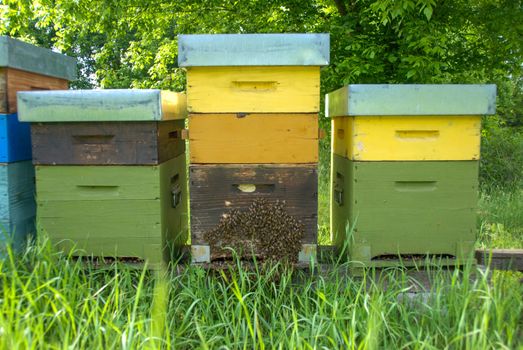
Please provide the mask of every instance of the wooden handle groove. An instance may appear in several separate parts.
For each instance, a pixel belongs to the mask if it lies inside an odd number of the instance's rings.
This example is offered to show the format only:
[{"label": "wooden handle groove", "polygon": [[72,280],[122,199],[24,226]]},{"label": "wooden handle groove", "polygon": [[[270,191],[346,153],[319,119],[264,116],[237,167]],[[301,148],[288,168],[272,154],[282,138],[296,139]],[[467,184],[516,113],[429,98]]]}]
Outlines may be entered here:
[{"label": "wooden handle groove", "polygon": [[278,83],[275,81],[232,81],[232,85],[233,89],[245,92],[256,92],[265,91],[263,92],[276,91]]},{"label": "wooden handle groove", "polygon": [[400,139],[409,140],[434,140],[438,138],[440,134],[439,130],[396,130],[396,137]]},{"label": "wooden handle groove", "polygon": [[337,172],[336,175],[336,179],[334,184],[333,193],[334,200],[338,206],[343,206],[343,189],[344,177],[341,173]]},{"label": "wooden handle groove", "polygon": [[73,135],[73,144],[108,144],[112,142],[115,136],[116,135]]},{"label": "wooden handle groove", "polygon": [[120,186],[114,185],[77,185],[77,188],[85,193],[92,195],[96,194],[103,193],[106,195],[109,193],[113,193],[117,191],[119,187]]},{"label": "wooden handle groove", "polygon": [[395,181],[395,187],[396,191],[403,192],[428,192],[433,191],[437,189],[437,181],[429,180],[424,181]]}]

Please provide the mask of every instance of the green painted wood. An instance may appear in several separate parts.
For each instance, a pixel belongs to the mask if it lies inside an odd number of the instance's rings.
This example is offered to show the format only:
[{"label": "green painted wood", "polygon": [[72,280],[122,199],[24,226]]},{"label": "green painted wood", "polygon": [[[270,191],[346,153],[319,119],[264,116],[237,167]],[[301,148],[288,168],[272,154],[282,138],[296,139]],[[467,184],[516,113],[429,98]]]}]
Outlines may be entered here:
[{"label": "green painted wood", "polygon": [[295,33],[291,34],[212,34],[178,35],[178,62],[180,67],[205,66],[324,66],[329,64],[330,56],[330,35],[325,33]]},{"label": "green painted wood", "polygon": [[349,240],[349,251],[351,259],[370,264],[372,258],[389,255],[414,255],[421,254],[450,255],[465,260],[472,251],[476,233],[476,212],[478,181],[478,161],[430,162],[355,162],[333,154],[332,184],[331,195],[332,235],[337,246],[341,247],[347,238],[344,234],[347,223],[354,227],[353,236]]},{"label": "green painted wood", "polygon": [[157,198],[160,194],[159,166],[43,166],[36,166],[38,199],[50,201],[64,200],[75,201],[108,200],[148,200]]},{"label": "green painted wood", "polygon": [[26,240],[34,233],[35,212],[34,187],[34,168],[30,161],[24,161],[6,164],[0,164],[0,257],[6,243],[10,243],[15,250],[21,249]]},{"label": "green painted wood", "polygon": [[160,204],[159,200],[124,200],[70,201],[65,200],[53,201],[43,200],[38,196],[38,221],[45,229],[53,239],[91,238],[95,239],[107,237],[126,239],[131,237],[158,238],[161,230]]},{"label": "green painted wood", "polygon": [[55,246],[59,249],[66,252],[74,250],[77,256],[112,257],[148,257],[148,263],[154,267],[159,266],[164,262],[163,257],[160,253],[162,249],[162,244],[150,243],[150,239],[140,238],[128,238],[124,240],[115,238],[107,238],[90,239],[54,239]]},{"label": "green painted wood", "polygon": [[69,80],[73,80],[77,78],[76,59],[54,52],[51,50],[39,47],[5,36],[0,36],[0,67],[8,67],[40,74]]},{"label": "green painted wood", "polygon": [[[185,154],[156,166],[36,166],[38,217],[37,222],[40,231],[45,231],[54,243],[62,242],[58,246],[67,251],[76,243],[85,251],[73,253],[81,255],[100,255],[146,259],[151,263],[168,262],[179,246],[187,240],[186,205],[182,201],[173,209],[172,179],[178,179],[179,184],[185,184]],[[180,198],[187,198],[186,187],[180,186]],[[148,245],[157,249],[147,249]]]},{"label": "green painted wood", "polygon": [[185,94],[151,89],[113,89],[109,90],[65,90],[43,91],[25,91],[17,93],[18,113],[19,121],[36,122],[73,122],[114,121],[155,121],[160,120],[183,119],[187,116]]},{"label": "green painted wood", "polygon": [[171,195],[167,196],[161,196],[161,214],[162,232],[164,236],[164,241],[171,242],[175,247],[174,252],[178,252],[184,244],[186,244],[189,236],[188,227],[189,216],[188,209],[188,195],[187,172],[187,166],[184,154],[180,156],[178,161],[170,163],[161,170],[160,177],[160,182],[161,186],[160,190],[162,194],[167,193]]},{"label": "green painted wood", "polygon": [[419,116],[424,115],[478,115],[495,114],[496,102],[496,85],[461,84],[350,84],[326,95],[326,117],[353,116],[379,116],[394,115],[398,116],[413,115]]}]

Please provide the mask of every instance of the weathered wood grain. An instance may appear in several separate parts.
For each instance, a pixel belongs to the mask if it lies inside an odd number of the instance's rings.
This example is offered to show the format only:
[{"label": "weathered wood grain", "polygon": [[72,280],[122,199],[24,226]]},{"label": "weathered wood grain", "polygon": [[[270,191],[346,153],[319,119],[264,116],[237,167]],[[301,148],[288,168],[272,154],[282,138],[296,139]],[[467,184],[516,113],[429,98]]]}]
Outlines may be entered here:
[{"label": "weathered wood grain", "polygon": [[188,110],[192,113],[319,113],[319,105],[320,67],[293,66],[285,67],[276,67],[191,67],[187,69],[187,84]]},{"label": "weathered wood grain", "polygon": [[337,117],[332,119],[332,148],[334,153],[348,159],[362,161],[384,161],[395,160],[402,161],[439,160],[443,161],[454,160],[477,160],[480,156],[480,142],[481,116],[371,116]]},{"label": "weathered wood grain", "polygon": [[22,92],[18,93],[19,117],[20,121],[37,122],[100,122],[123,121],[153,121],[183,119],[187,117],[186,94],[152,89],[108,89],[106,90],[77,90]]},{"label": "weathered wood grain", "polygon": [[0,114],[0,162],[3,163],[17,162],[31,159],[31,149],[30,126],[28,123],[19,122],[16,114]]},{"label": "weathered wood grain", "polygon": [[233,163],[314,163],[318,161],[318,114],[191,114],[189,120],[190,159],[192,163]]},{"label": "weathered wood grain", "polygon": [[7,94],[8,90],[7,89],[7,69],[5,68],[0,68],[0,112],[3,113],[7,113],[8,109],[8,107],[7,100],[8,102]]},{"label": "weathered wood grain", "polygon": [[350,84],[326,95],[326,113],[328,117],[349,116],[375,116],[394,115],[398,116],[413,115],[417,116],[424,115],[432,116],[437,115],[477,115],[494,114],[496,106],[496,85],[492,84]]},{"label": "weathered wood grain", "polygon": [[35,190],[34,183],[34,168],[30,161],[22,161],[13,163],[0,165],[0,250],[7,240],[11,241],[15,249],[20,249],[28,236],[34,233],[35,209],[35,205],[34,194]]},{"label": "weathered wood grain", "polygon": [[7,36],[0,36],[0,67],[8,67],[41,75],[48,76],[70,81],[75,79],[77,75],[76,59],[53,51],[53,50],[36,46]]},{"label": "weathered wood grain", "polygon": [[284,34],[212,34],[178,35],[178,61],[180,67],[201,66],[322,66],[329,64],[329,56],[330,38],[328,33],[286,33]]},{"label": "weathered wood grain", "polygon": [[62,90],[68,88],[68,81],[64,79],[46,76],[34,73],[19,70],[11,68],[0,68],[0,113],[8,114],[17,112],[17,91],[24,91],[49,90]]},{"label": "weathered wood grain", "polygon": [[345,235],[347,223],[353,227],[351,243],[349,247],[352,259],[371,265],[371,259],[383,256],[427,254],[455,256],[464,261],[472,254],[476,232],[477,181],[478,161],[432,162],[354,162],[333,154],[333,166],[331,196],[331,227],[333,240],[338,247],[342,246],[346,239]]},{"label": "weathered wood grain", "polygon": [[[478,265],[488,266],[494,270],[512,270],[523,272],[523,249],[477,249],[475,252],[475,256]],[[333,245],[317,245],[317,255],[318,261],[322,266],[321,270],[328,269],[332,264],[334,262],[338,260],[338,255],[339,251],[337,246]],[[186,263],[190,262],[191,246],[189,245],[184,245],[181,249],[181,253],[183,257],[182,262]],[[414,271],[414,273],[427,273],[419,263],[415,269],[407,271]],[[383,272],[390,271],[386,267]],[[448,271],[453,271],[452,266]]]},{"label": "weathered wood grain", "polygon": [[172,254],[178,256],[181,252],[183,245],[187,243],[189,236],[189,231],[188,227],[189,221],[188,198],[187,166],[185,153],[176,158],[177,160],[166,169],[160,172],[160,192],[163,194],[170,194],[160,196],[162,232],[163,241],[168,243],[174,247]]},{"label": "weathered wood grain", "polygon": [[[39,231],[46,231],[52,242],[56,243],[67,240],[73,243],[61,245],[67,251],[77,242],[84,252],[74,252],[73,255],[94,255],[103,254],[110,256],[146,259],[151,263],[156,264],[169,261],[179,245],[187,240],[187,214],[185,178],[185,154],[156,166],[36,166],[38,215]],[[178,194],[179,200],[174,201],[173,192]],[[145,249],[150,246],[157,249]]]},{"label": "weathered wood grain", "polygon": [[523,249],[483,249],[477,250],[475,256],[477,260],[478,264],[488,266],[492,269],[497,270],[512,270],[519,271],[523,272]]},{"label": "weathered wood grain", "polygon": [[[317,240],[317,165],[272,165],[189,165],[189,180],[191,224],[191,244],[205,244],[204,234],[215,227],[219,222],[223,215],[234,209],[247,209],[255,199],[263,198],[269,201],[285,201],[288,213],[302,222],[305,228],[305,236],[302,242],[316,244]],[[242,187],[249,190],[242,191]]]},{"label": "weathered wood grain", "polygon": [[182,138],[181,132],[184,128],[184,120],[176,120],[160,122],[109,122],[87,123],[83,122],[73,123],[31,123],[31,133],[34,164],[79,165],[101,165],[105,164],[122,165],[153,165],[165,162],[185,152],[185,142]]}]

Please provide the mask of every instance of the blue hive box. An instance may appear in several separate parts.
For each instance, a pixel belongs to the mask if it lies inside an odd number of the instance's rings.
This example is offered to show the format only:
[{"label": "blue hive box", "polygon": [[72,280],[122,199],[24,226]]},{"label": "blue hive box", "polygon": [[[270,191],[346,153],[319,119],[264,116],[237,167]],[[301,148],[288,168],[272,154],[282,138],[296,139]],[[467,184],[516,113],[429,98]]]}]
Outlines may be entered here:
[{"label": "blue hive box", "polygon": [[35,181],[34,168],[31,161],[24,161],[5,164],[0,164],[0,256],[5,255],[5,247],[6,243],[11,242],[15,250],[20,249],[27,240],[34,232],[36,207],[34,198],[35,192]]},{"label": "blue hive box", "polygon": [[31,158],[30,124],[28,123],[19,122],[17,118],[17,114],[0,114],[0,163],[8,163],[26,160],[30,160]]}]

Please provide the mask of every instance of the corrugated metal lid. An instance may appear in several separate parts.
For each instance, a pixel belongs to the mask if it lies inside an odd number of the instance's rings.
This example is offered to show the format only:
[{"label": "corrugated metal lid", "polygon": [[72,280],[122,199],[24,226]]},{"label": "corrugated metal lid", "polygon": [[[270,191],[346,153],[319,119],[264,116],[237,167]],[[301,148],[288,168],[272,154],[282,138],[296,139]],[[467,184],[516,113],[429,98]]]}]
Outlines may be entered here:
[{"label": "corrugated metal lid", "polygon": [[67,122],[112,121],[145,121],[182,119],[187,116],[186,94],[157,90],[128,90],[117,89],[113,90],[63,90],[18,92],[18,116],[20,121],[33,122]]},{"label": "corrugated metal lid", "polygon": [[326,113],[327,117],[374,115],[378,116],[391,115],[477,115],[494,114],[496,106],[496,86],[492,84],[481,85],[476,84],[351,84],[326,95]]},{"label": "corrugated metal lid", "polygon": [[324,66],[329,64],[330,50],[330,34],[220,34],[198,35],[178,35],[178,63],[180,67],[203,66]]}]

